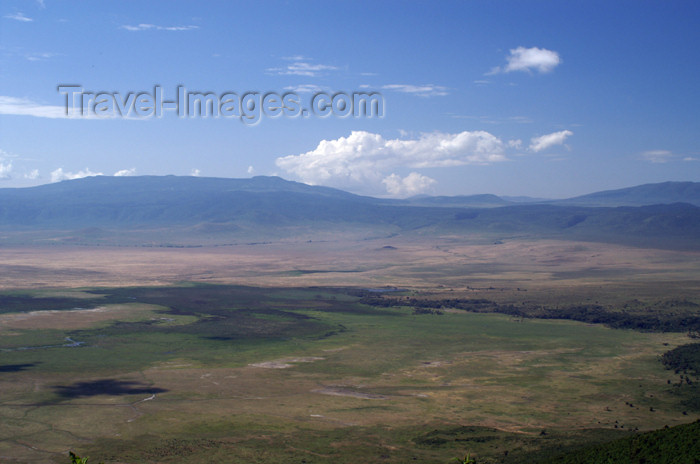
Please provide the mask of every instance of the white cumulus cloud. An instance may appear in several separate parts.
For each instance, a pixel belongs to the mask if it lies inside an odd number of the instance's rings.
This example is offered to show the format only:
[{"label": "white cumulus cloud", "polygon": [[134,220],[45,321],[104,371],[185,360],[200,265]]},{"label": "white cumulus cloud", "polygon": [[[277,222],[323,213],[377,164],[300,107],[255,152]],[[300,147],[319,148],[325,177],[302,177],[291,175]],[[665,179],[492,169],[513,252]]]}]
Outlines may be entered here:
[{"label": "white cumulus cloud", "polygon": [[509,147],[520,150],[522,146],[522,140],[518,139],[513,139],[515,140],[509,140],[507,143],[508,147]]},{"label": "white cumulus cloud", "polygon": [[118,177],[127,176],[131,176],[135,175],[136,171],[135,167],[130,169],[125,169],[115,172],[114,176]]},{"label": "white cumulus cloud", "polygon": [[530,144],[529,149],[534,152],[539,152],[546,149],[556,145],[562,145],[568,136],[573,135],[573,131],[565,130],[537,137],[533,137]]},{"label": "white cumulus cloud", "polygon": [[7,180],[11,178],[12,167],[12,163],[11,161],[7,163],[0,163],[0,180]]},{"label": "white cumulus cloud", "polygon": [[51,172],[51,182],[56,182],[66,180],[78,179],[86,177],[98,176],[104,175],[100,172],[92,172],[88,167],[84,170],[78,171],[77,173],[67,172],[62,169],[63,168],[59,168]]},{"label": "white cumulus cloud", "polygon": [[436,181],[433,179],[415,172],[411,172],[408,176],[402,178],[398,175],[393,173],[382,180],[382,184],[384,184],[388,193],[393,196],[402,197],[415,195],[427,192]]},{"label": "white cumulus cloud", "polygon": [[[405,139],[385,139],[381,135],[363,131],[354,131],[347,137],[343,137],[333,140],[322,140],[314,150],[305,153],[276,158],[276,165],[307,183],[328,185],[358,191],[376,191],[382,188],[389,193],[399,185],[397,178],[391,178],[390,173],[397,168],[408,168],[413,169],[456,166],[472,164],[487,164],[507,160],[504,153],[505,145],[498,137],[483,131],[464,132],[452,134],[438,132],[423,134],[417,138]],[[421,185],[425,187],[433,184],[425,179],[420,183],[416,173],[412,178],[410,174],[405,189]],[[384,182],[387,176],[391,179]]]},{"label": "white cumulus cloud", "polygon": [[535,70],[541,73],[546,73],[550,72],[562,62],[558,52],[537,47],[527,48],[521,46],[510,50],[510,54],[506,58],[507,64],[504,68],[498,67],[491,70],[490,74],[507,73],[515,71],[523,71],[530,72]]},{"label": "white cumulus cloud", "polygon": [[40,176],[39,170],[37,169],[35,169],[30,172],[25,174],[24,177],[25,179],[34,180],[39,178]]}]

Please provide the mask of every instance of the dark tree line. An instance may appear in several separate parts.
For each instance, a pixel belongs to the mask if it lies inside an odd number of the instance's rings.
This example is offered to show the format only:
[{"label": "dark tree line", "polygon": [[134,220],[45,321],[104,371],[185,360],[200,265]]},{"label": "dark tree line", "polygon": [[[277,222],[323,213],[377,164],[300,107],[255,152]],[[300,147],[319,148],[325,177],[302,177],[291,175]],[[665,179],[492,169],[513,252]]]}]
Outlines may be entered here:
[{"label": "dark tree line", "polygon": [[458,309],[471,312],[484,313],[491,312],[505,314],[520,318],[560,319],[579,321],[587,323],[604,324],[612,328],[629,329],[651,332],[695,332],[700,331],[700,315],[675,312],[666,312],[655,309],[648,312],[638,309],[634,311],[609,309],[597,304],[581,304],[555,308],[534,304],[502,304],[486,299],[441,299],[437,300],[421,299],[410,297],[388,297],[369,294],[364,296],[360,299],[361,303],[377,307],[387,307],[404,306],[416,309],[422,308],[431,309]]}]

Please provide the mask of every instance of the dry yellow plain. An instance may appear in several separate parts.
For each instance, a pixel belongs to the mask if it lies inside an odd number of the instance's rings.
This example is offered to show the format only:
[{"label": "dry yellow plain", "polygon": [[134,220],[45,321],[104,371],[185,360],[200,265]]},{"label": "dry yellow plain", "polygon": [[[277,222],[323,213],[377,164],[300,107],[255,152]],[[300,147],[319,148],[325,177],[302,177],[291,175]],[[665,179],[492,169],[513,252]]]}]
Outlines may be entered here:
[{"label": "dry yellow plain", "polygon": [[195,248],[82,247],[61,246],[0,248],[0,289],[155,285],[166,285],[181,282],[200,282],[271,286],[348,286],[371,287],[396,286],[420,289],[461,289],[505,285],[512,287],[562,289],[633,285],[643,291],[646,282],[666,282],[673,287],[681,286],[687,290],[700,291],[700,252],[646,249],[599,243],[546,240],[514,240],[499,244],[476,244],[460,237],[443,237],[438,239],[414,239],[396,238],[359,241],[294,242]]}]

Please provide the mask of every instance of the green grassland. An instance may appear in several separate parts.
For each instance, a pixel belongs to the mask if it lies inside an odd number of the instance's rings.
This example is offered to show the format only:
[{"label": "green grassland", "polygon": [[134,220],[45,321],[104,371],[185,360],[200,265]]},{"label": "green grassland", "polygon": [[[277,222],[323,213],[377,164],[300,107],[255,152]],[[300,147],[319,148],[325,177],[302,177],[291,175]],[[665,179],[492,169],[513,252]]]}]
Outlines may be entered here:
[{"label": "green grassland", "polygon": [[[0,458],[4,462],[65,462],[69,449],[107,463],[163,462],[282,463],[442,463],[470,451],[481,462],[535,462],[562,451],[631,436],[644,431],[691,422],[698,417],[668,383],[678,376],[660,361],[660,355],[690,341],[683,332],[643,332],[569,320],[542,319],[452,310],[417,315],[410,306],[379,307],[360,303],[366,292],[340,288],[260,288],[224,285],[183,285],[174,287],[110,288],[6,293],[0,296],[0,317],[13,317],[18,313],[49,311],[62,323],[41,328],[23,327],[13,319],[0,320]],[[80,311],[105,307],[103,319],[87,323]]]}]

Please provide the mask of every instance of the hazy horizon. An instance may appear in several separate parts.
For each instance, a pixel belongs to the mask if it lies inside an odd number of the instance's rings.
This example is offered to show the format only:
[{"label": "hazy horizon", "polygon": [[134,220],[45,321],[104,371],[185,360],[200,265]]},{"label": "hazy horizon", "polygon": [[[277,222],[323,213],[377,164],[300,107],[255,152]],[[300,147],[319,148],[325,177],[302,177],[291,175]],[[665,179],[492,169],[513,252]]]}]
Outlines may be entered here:
[{"label": "hazy horizon", "polygon": [[[670,182],[675,183],[685,183],[694,181],[665,181],[656,183],[628,185],[602,190],[588,191],[576,195],[557,197],[553,196],[543,197],[538,197],[522,194],[501,194],[497,192],[487,191],[478,191],[462,193],[451,195],[428,194],[424,193],[400,197],[401,198],[437,197],[464,196],[493,195],[506,200],[517,201],[521,199],[544,200],[564,200],[596,193],[611,191],[620,190],[648,185],[661,184]],[[278,175],[258,175],[247,177],[234,177],[200,176],[202,175],[193,176],[169,174],[158,175],[150,174],[135,174],[128,177],[166,177],[170,176],[183,177],[188,177],[216,179],[241,180],[252,179],[256,177],[273,177],[292,182],[298,182],[305,185],[334,188],[351,193],[356,193],[346,189],[317,184],[308,183]],[[63,179],[32,185],[6,186],[0,186],[0,190],[5,188],[16,189],[30,188],[54,183],[93,177],[122,177],[101,174],[77,177],[70,179]],[[383,198],[390,199],[396,198],[388,194],[361,194],[359,195],[369,196],[381,199]]]}]

